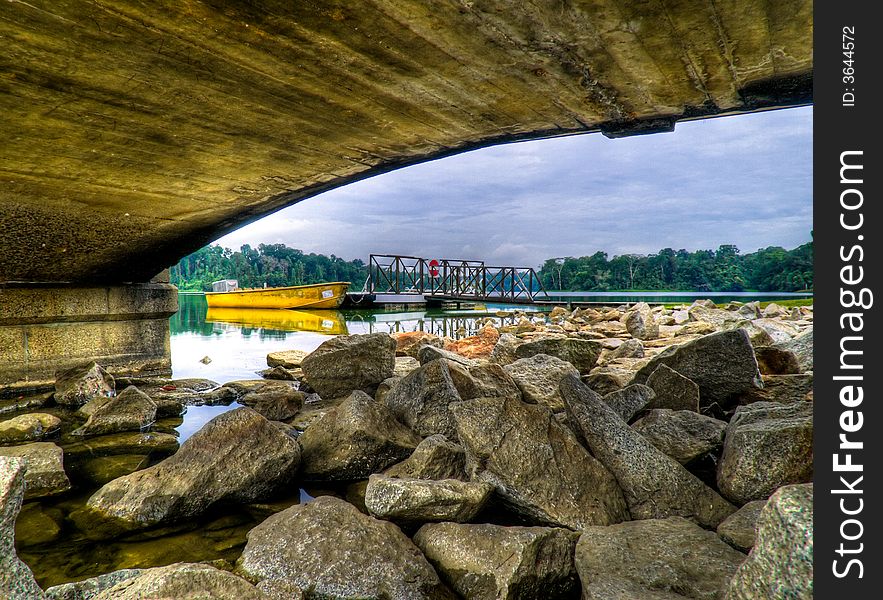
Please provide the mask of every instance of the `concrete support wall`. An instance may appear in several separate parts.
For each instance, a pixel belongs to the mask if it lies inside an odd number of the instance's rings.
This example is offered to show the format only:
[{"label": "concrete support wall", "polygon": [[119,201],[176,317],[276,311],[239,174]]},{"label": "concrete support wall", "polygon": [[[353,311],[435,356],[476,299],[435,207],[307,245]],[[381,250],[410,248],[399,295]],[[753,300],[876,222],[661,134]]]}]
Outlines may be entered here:
[{"label": "concrete support wall", "polygon": [[169,317],[177,311],[177,289],[166,282],[97,287],[82,287],[62,285],[0,284],[0,396],[52,386],[55,371],[94,359],[114,374],[147,375],[169,374],[171,370]]}]

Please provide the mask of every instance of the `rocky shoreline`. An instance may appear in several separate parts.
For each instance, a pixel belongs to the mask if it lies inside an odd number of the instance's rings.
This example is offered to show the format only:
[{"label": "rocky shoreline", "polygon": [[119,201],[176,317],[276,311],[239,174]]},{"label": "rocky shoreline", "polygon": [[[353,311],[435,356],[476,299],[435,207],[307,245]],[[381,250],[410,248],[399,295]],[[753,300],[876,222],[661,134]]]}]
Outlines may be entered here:
[{"label": "rocky shoreline", "polygon": [[[207,380],[115,379],[94,362],[58,375],[54,393],[0,406],[0,596],[15,599],[231,598],[288,599],[582,598],[596,600],[812,598],[812,308],[697,301],[676,309],[638,305],[517,314],[514,325],[498,326],[492,317],[475,335],[452,341],[422,332],[337,336],[309,354],[295,350],[269,354],[262,379],[216,384]],[[261,522],[250,529],[238,559],[123,570],[42,590],[14,549],[15,523],[23,502],[65,494],[83,478],[100,487],[81,506],[48,522],[76,529],[83,538],[100,541],[132,536],[147,538],[202,517],[218,507],[264,507]],[[190,405],[241,405],[214,418],[180,446],[168,428]],[[278,500],[307,483],[330,490],[303,505]]]}]

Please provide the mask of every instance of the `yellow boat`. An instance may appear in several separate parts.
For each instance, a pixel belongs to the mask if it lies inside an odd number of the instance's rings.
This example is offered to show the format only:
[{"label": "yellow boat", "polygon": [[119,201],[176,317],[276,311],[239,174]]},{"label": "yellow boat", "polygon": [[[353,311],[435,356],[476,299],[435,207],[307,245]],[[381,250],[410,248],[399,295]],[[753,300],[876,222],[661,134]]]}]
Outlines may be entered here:
[{"label": "yellow boat", "polygon": [[332,282],[328,283],[288,287],[260,288],[218,292],[207,292],[205,296],[209,308],[245,308],[268,309],[336,309],[342,304],[349,286],[350,282]]},{"label": "yellow boat", "polygon": [[209,307],[205,318],[206,322],[221,323],[228,323],[253,327],[285,331],[307,331],[335,335],[346,335],[348,332],[344,317],[339,311],[331,310],[300,311],[292,310],[264,309],[229,308],[215,308]]}]

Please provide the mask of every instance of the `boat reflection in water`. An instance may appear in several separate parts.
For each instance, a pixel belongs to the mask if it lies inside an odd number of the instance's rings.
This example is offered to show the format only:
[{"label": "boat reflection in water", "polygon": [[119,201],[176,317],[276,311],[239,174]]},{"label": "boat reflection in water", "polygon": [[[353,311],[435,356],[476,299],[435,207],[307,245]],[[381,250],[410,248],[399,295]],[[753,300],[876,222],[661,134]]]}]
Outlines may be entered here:
[{"label": "boat reflection in water", "polygon": [[349,334],[343,314],[335,310],[317,310],[303,311],[280,309],[268,309],[208,307],[205,318],[205,322],[220,323],[226,323],[268,329],[284,331],[307,331],[332,335]]}]

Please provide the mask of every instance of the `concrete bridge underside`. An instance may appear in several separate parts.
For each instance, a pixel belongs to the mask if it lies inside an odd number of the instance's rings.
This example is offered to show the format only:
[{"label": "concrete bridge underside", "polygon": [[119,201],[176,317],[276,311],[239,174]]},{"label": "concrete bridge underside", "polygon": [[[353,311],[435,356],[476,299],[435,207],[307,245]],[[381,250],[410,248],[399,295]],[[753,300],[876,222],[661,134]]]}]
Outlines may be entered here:
[{"label": "concrete bridge underside", "polygon": [[391,169],[482,146],[516,140],[598,131],[611,137],[670,130],[677,120],[811,103],[812,75],[812,3],[807,0],[432,0],[366,0],[315,2],[284,0],[8,0],[0,8],[0,281],[100,283],[144,282],[182,256],[238,226],[327,189]]}]

